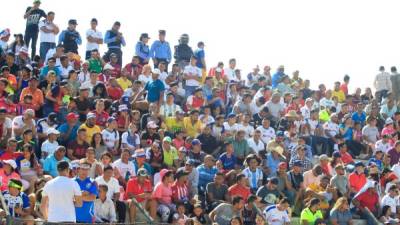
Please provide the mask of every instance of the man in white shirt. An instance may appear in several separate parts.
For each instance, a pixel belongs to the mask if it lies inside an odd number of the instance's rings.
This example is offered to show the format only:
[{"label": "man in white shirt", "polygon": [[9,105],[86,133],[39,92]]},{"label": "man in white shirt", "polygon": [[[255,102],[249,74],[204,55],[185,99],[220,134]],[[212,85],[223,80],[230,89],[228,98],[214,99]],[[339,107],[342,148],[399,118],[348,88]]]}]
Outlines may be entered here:
[{"label": "man in white shirt", "polygon": [[389,189],[387,194],[382,198],[381,202],[381,206],[385,206],[386,205],[390,206],[391,211],[393,215],[396,215],[397,213],[397,209],[400,205],[397,198],[398,196],[397,191],[398,193],[398,189],[396,185],[392,185]]},{"label": "man in white shirt", "polygon": [[224,70],[224,74],[227,78],[228,81],[240,81],[237,78],[235,71],[236,63],[236,59],[233,58],[229,60],[229,67],[225,68]]},{"label": "man in white shirt", "polygon": [[69,175],[69,165],[67,161],[62,161],[58,163],[57,168],[59,176],[47,182],[43,189],[42,196],[41,206],[41,210],[46,221],[53,223],[65,222],[68,223],[75,223],[76,221],[75,207],[82,207],[82,193],[78,183],[68,177]]},{"label": "man in white shirt", "polygon": [[196,65],[196,63],[197,59],[193,56],[192,55],[189,65],[185,67],[183,75],[185,75],[183,77],[186,81],[185,94],[186,98],[193,94],[195,89],[200,86],[200,83],[202,79],[202,75],[201,71]]},{"label": "man in white shirt", "polygon": [[42,60],[44,60],[48,51],[56,47],[56,36],[59,32],[59,28],[58,27],[53,21],[54,21],[55,13],[50,11],[47,15],[47,18],[39,22],[40,36],[40,48],[39,53]]},{"label": "man in white shirt", "polygon": [[262,121],[262,125],[256,128],[258,129],[255,129],[261,131],[261,139],[266,146],[271,140],[272,140],[276,137],[275,130],[271,127],[270,126],[270,121],[268,118],[264,118]]},{"label": "man in white shirt", "polygon": [[272,225],[290,225],[290,219],[287,210],[289,206],[289,202],[288,199],[284,198],[282,199],[281,199],[277,205],[273,205],[269,206],[265,209],[263,213],[266,220],[267,224]]},{"label": "man in white shirt", "polygon": [[96,29],[98,22],[96,18],[93,18],[91,21],[91,28],[87,30],[86,35],[87,40],[86,51],[85,59],[87,60],[88,59],[91,57],[91,51],[96,49],[99,50],[100,44],[103,44],[103,37],[101,32]]},{"label": "man in white shirt", "polygon": [[312,98],[307,98],[305,102],[305,104],[302,108],[301,106],[300,110],[304,120],[306,120],[310,119],[311,115],[312,105],[313,107],[314,102]]},{"label": "man in white shirt", "polygon": [[33,133],[33,136],[36,136],[36,123],[34,119],[35,114],[34,110],[30,109],[29,109],[25,111],[23,115],[18,116],[14,117],[13,121],[12,122],[12,136],[16,138],[22,136],[23,131],[29,129],[31,129]]},{"label": "man in white shirt", "polygon": [[332,113],[331,116],[330,120],[323,125],[324,130],[327,138],[334,138],[339,132],[338,117],[336,113]]},{"label": "man in white shirt", "polygon": [[377,99],[378,103],[380,103],[382,98],[385,98],[388,92],[391,92],[392,86],[391,77],[389,73],[387,72],[385,72],[385,70],[384,66],[380,66],[379,70],[379,74],[378,74],[375,76],[374,85],[376,92]]},{"label": "man in white shirt", "polygon": [[105,146],[107,147],[109,151],[114,151],[118,149],[119,141],[120,137],[118,131],[116,130],[117,128],[117,122],[115,118],[113,117],[109,117],[107,121],[107,127],[101,132],[104,142]]},{"label": "man in white shirt", "polygon": [[264,151],[265,149],[265,145],[261,140],[261,135],[262,135],[260,130],[255,130],[254,133],[253,137],[249,139],[247,139],[248,144],[249,148],[253,151],[254,151],[258,156],[260,151]]},{"label": "man in white shirt", "polygon": [[135,167],[135,166],[132,161],[129,161],[130,155],[130,153],[128,149],[124,149],[121,154],[121,158],[117,160],[113,163],[114,169],[117,169],[120,175],[118,179],[120,183],[124,183],[123,184],[127,182],[131,176],[136,176]]}]

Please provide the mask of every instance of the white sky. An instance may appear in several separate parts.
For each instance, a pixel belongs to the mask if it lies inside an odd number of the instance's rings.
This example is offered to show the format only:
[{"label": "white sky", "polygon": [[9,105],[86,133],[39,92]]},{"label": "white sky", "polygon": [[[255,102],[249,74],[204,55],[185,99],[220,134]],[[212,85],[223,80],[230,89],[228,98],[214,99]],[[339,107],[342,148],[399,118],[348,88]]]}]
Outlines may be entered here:
[{"label": "white sky", "polygon": [[[158,29],[167,29],[167,39],[173,47],[181,34],[187,32],[190,36],[190,45],[194,48],[198,41],[205,41],[206,59],[208,67],[215,66],[218,61],[223,61],[226,65],[229,58],[235,57],[244,76],[256,65],[271,65],[274,71],[278,65],[285,65],[287,74],[298,68],[302,77],[310,79],[313,87],[323,82],[331,89],[335,80],[341,80],[346,73],[351,76],[350,90],[353,91],[355,87],[366,87],[371,85],[378,66],[383,65],[388,69],[394,65],[400,67],[398,63],[400,56],[399,46],[400,34],[398,28],[400,2],[395,0],[382,1],[362,0],[338,0],[332,1],[310,0],[281,0],[277,1],[263,0],[240,1],[236,0],[225,1],[221,0],[212,1],[150,0],[136,1],[117,0],[42,0],[42,10],[56,12],[55,22],[62,29],[66,28],[68,19],[73,18],[78,20],[78,30],[83,37],[92,17],[96,17],[99,22],[98,28],[104,33],[117,19],[122,25],[120,30],[124,35],[128,45],[124,48],[124,64],[130,60],[134,53],[134,47],[141,32],[147,32],[153,38],[157,38]],[[7,7],[3,7],[0,17],[0,28],[10,28],[12,33],[24,33],[25,23],[23,18],[24,10],[32,4],[32,0],[8,0]],[[82,54],[85,49],[86,40],[80,48]],[[100,51],[105,51],[107,47],[103,46]]]}]

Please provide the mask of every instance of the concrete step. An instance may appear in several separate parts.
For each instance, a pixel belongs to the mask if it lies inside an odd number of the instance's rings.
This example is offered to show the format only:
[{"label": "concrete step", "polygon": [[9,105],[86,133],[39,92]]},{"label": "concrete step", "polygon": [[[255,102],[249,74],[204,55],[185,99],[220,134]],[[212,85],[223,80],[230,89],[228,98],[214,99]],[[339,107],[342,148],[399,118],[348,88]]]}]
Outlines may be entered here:
[{"label": "concrete step", "polygon": [[[366,225],[366,221],[365,220],[357,219],[353,219],[353,225]],[[294,225],[300,225],[300,218],[298,217],[292,217],[291,220],[291,224]]]}]

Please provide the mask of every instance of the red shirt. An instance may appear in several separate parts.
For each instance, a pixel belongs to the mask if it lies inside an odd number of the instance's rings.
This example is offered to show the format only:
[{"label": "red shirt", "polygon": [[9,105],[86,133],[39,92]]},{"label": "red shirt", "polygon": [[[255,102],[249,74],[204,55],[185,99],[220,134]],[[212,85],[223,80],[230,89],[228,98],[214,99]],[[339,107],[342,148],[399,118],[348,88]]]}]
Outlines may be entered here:
[{"label": "red shirt", "polygon": [[185,184],[178,184],[178,182],[175,182],[172,186],[172,198],[176,201],[180,202],[184,202],[189,200],[189,190],[187,185]]},{"label": "red shirt", "polygon": [[108,94],[111,99],[115,101],[115,100],[119,100],[123,94],[124,93],[122,89],[119,87],[114,87],[108,86],[107,89]]},{"label": "red shirt", "polygon": [[364,173],[360,174],[354,172],[350,174],[348,180],[349,178],[349,183],[351,188],[352,188],[357,192],[359,192],[363,186],[364,186],[367,181],[366,177]]},{"label": "red shirt", "polygon": [[96,125],[104,127],[106,126],[107,119],[109,118],[109,114],[108,113],[104,111],[100,113],[99,113],[95,110],[92,112],[96,114]]},{"label": "red shirt", "polygon": [[[137,177],[133,177],[135,178],[131,178],[127,183],[126,190],[124,195],[124,199],[127,200],[128,198],[128,193],[132,193],[134,195],[139,195],[145,193],[151,193],[153,190],[153,188],[149,179],[147,179],[145,180],[143,185],[139,185]],[[135,197],[138,202],[143,202],[145,199],[139,197]]]},{"label": "red shirt", "polygon": [[240,186],[242,185],[235,184],[229,188],[228,191],[229,195],[234,196],[239,196],[243,198],[243,199],[247,199],[250,194],[251,194],[250,189],[251,188]]},{"label": "red shirt", "polygon": [[346,83],[342,83],[344,84],[341,84],[340,89],[341,90],[343,91],[346,96],[348,93],[348,87]]},{"label": "red shirt", "polygon": [[1,151],[0,154],[0,159],[1,161],[13,159],[14,160],[19,157],[23,155],[21,152],[12,152],[12,153],[4,151]]},{"label": "red shirt", "polygon": [[353,163],[354,161],[351,155],[347,152],[340,152],[341,156],[341,159],[345,165],[346,164]]},{"label": "red shirt", "polygon": [[360,203],[360,207],[365,208],[363,207],[367,207],[371,212],[376,212],[377,208],[376,207],[378,203],[379,199],[378,195],[375,193],[369,193],[369,191],[365,191],[356,198]]},{"label": "red shirt", "polygon": [[129,72],[129,77],[133,80],[137,80],[139,75],[141,74],[142,70],[142,65],[138,64],[139,65],[134,65],[131,63],[127,64],[124,68],[125,69]]}]

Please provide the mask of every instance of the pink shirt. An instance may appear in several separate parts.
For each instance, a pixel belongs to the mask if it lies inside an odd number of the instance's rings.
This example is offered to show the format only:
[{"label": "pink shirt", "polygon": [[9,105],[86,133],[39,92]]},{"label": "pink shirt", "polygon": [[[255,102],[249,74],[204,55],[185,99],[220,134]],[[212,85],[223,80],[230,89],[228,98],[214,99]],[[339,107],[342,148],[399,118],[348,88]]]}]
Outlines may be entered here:
[{"label": "pink shirt", "polygon": [[313,170],[308,170],[310,171],[307,171],[303,174],[304,178],[304,183],[303,183],[306,188],[311,184],[315,183],[315,184],[319,185],[320,181],[320,176],[314,176],[313,172],[311,171]]},{"label": "pink shirt", "polygon": [[21,179],[19,174],[15,172],[13,172],[9,175],[6,175],[4,169],[0,169],[0,174],[2,185],[0,189],[2,191],[6,191],[8,188],[8,183],[10,179],[16,179],[20,180]]},{"label": "pink shirt", "polygon": [[165,185],[161,182],[160,182],[158,183],[157,183],[154,189],[152,197],[157,199],[158,201],[159,199],[162,204],[171,204],[172,202],[172,190],[171,185]]}]

